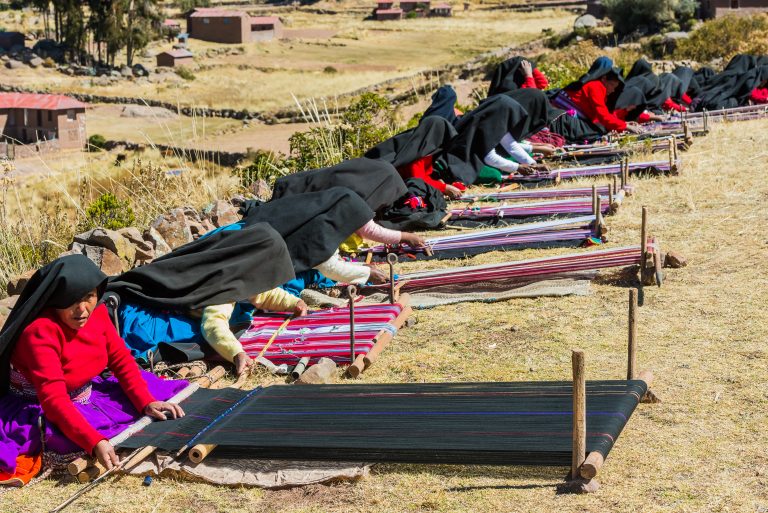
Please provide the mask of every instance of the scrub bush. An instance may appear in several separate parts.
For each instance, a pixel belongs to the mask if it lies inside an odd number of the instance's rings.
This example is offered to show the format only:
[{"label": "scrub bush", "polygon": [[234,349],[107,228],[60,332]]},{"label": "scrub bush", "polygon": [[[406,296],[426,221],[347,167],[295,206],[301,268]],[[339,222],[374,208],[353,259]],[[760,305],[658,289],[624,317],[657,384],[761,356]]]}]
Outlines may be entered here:
[{"label": "scrub bush", "polygon": [[104,193],[91,203],[85,210],[85,217],[80,227],[83,231],[97,227],[103,227],[112,230],[118,230],[122,228],[133,226],[136,220],[133,210],[127,201],[120,201],[113,193]]},{"label": "scrub bush", "polygon": [[94,134],[89,137],[87,141],[87,147],[88,151],[94,152],[104,150],[106,147],[106,138],[99,134]]},{"label": "scrub bush", "polygon": [[606,10],[607,17],[612,21],[615,33],[622,37],[634,34],[646,35],[666,31],[689,29],[693,25],[698,4],[697,0],[604,0],[603,5]]},{"label": "scrub bush", "polygon": [[707,62],[720,57],[727,61],[736,54],[743,53],[762,55],[768,53],[768,14],[757,14],[750,16],[727,16],[705,22],[696,30],[691,33],[688,39],[680,41],[675,52],[675,57],[679,59],[688,59],[700,62]]}]

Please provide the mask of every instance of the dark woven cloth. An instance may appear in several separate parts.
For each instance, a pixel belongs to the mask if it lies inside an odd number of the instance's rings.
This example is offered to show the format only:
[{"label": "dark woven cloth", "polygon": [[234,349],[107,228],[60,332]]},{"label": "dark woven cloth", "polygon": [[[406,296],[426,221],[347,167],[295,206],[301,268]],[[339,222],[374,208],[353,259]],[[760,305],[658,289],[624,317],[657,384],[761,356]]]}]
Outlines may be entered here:
[{"label": "dark woven cloth", "polygon": [[[463,383],[358,385],[272,386],[248,392],[233,389],[213,390],[200,389],[181,404],[187,414],[185,418],[152,424],[120,445],[129,449],[150,445],[170,451],[199,443],[218,445],[216,454],[233,458],[252,457],[287,459],[409,462],[434,464],[569,465],[571,461],[573,414],[572,382],[516,382],[512,383]],[[586,388],[586,451],[607,456],[647,389],[645,381],[587,381]]]}]

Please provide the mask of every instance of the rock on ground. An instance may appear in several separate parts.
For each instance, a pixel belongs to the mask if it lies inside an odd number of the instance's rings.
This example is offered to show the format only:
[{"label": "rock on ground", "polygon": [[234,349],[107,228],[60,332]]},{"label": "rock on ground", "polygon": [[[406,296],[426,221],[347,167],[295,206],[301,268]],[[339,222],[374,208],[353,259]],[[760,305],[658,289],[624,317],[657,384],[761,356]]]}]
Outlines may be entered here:
[{"label": "rock on ground", "polygon": [[189,221],[185,215],[184,209],[180,208],[176,208],[170,212],[156,219],[152,226],[162,237],[171,249],[175,249],[193,240],[193,235],[191,230]]}]

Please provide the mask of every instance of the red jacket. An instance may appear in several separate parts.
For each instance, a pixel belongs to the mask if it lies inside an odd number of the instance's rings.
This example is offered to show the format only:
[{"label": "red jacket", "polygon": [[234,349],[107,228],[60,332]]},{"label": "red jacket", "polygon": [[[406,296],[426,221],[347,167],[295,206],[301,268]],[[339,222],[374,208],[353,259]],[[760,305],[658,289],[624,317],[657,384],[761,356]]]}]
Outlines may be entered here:
[{"label": "red jacket", "polygon": [[594,123],[601,125],[610,131],[624,131],[626,128],[626,122],[611,113],[606,104],[607,98],[607,91],[603,83],[599,80],[593,80],[584,85],[579,91],[569,91],[568,95],[580,111]]},{"label": "red jacket", "polygon": [[447,184],[441,180],[432,178],[433,168],[433,160],[432,156],[428,156],[407,165],[402,166],[397,169],[404,181],[410,178],[417,178],[422,180],[443,193],[445,193]]},{"label": "red jacket", "polygon": [[763,104],[768,103],[768,88],[757,88],[752,91],[750,95],[750,99],[753,103],[758,104]]},{"label": "red jacket", "polygon": [[532,77],[527,77],[521,88],[536,88],[542,90],[546,90],[549,85],[548,80],[544,74],[540,71],[534,67]]},{"label": "red jacket", "polygon": [[686,110],[686,108],[676,103],[672,98],[668,98],[662,105],[662,110],[673,111],[682,112]]},{"label": "red jacket", "polygon": [[90,454],[96,444],[105,438],[89,424],[72,402],[69,393],[87,384],[107,367],[112,371],[126,395],[138,412],[142,412],[148,404],[154,401],[136,363],[111,322],[105,306],[100,304],[92,313],[85,326],[76,332],[56,321],[54,312],[49,310],[29,324],[23,331],[12,354],[11,363],[34,387],[46,418],[58,427],[63,434]]},{"label": "red jacket", "polygon": [[[628,113],[626,109],[617,109],[612,113],[620,119],[626,121],[626,117]],[[647,112],[643,112],[638,116],[637,121],[639,123],[646,123],[650,122],[650,116]]]}]

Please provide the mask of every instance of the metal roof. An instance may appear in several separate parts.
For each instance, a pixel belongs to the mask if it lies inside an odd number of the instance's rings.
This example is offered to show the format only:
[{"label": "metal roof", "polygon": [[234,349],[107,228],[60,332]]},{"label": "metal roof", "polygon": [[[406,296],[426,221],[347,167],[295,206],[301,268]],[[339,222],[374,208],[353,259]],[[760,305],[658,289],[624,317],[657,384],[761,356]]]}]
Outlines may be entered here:
[{"label": "metal roof", "polygon": [[47,110],[60,110],[86,108],[87,105],[71,97],[63,95],[53,94],[15,93],[0,93],[0,109],[22,109],[20,108]]}]

